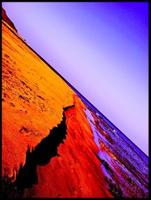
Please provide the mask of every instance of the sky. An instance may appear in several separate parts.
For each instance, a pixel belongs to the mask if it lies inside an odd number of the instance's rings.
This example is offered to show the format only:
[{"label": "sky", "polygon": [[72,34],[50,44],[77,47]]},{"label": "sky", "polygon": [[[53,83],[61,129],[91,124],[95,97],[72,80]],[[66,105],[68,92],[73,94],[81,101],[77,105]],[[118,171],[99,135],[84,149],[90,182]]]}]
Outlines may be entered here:
[{"label": "sky", "polygon": [[148,31],[148,3],[139,2],[129,3],[123,2],[91,3],[63,2],[65,3],[53,2],[28,2],[3,2],[2,5],[13,22],[19,33],[34,50],[42,57],[82,94],[101,112],[144,152],[148,155]]}]

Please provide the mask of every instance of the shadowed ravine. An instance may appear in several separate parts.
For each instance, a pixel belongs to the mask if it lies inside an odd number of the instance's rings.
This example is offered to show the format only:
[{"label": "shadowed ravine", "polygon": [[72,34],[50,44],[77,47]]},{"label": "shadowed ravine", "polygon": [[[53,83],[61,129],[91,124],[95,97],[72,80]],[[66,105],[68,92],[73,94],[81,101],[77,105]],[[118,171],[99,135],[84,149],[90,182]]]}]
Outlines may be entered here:
[{"label": "shadowed ravine", "polygon": [[9,180],[4,180],[5,187],[3,193],[3,197],[9,198],[9,195],[15,197],[17,193],[17,197],[21,197],[25,188],[31,188],[33,184],[37,184],[38,182],[37,167],[39,165],[45,165],[52,161],[50,159],[56,156],[59,156],[58,152],[58,148],[61,143],[64,143],[64,139],[66,139],[67,132],[66,129],[66,121],[65,112],[69,109],[75,105],[65,107],[63,113],[63,118],[61,122],[58,126],[53,128],[50,132],[48,136],[43,139],[31,152],[29,148],[28,149],[26,153],[26,159],[25,164],[24,166],[20,165],[20,168],[18,173],[17,174],[16,179],[14,183],[9,182]]}]

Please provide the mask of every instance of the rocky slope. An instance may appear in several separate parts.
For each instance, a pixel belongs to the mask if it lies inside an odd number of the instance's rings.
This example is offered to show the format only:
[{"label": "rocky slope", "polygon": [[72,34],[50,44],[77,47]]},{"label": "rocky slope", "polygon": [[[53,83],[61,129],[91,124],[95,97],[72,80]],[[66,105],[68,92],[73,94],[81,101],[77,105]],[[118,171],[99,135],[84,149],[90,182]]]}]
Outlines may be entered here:
[{"label": "rocky slope", "polygon": [[13,22],[11,21],[7,15],[5,10],[2,8],[2,18],[6,23],[7,21],[7,24],[11,27],[17,32],[17,31],[16,27],[15,27]]},{"label": "rocky slope", "polygon": [[56,73],[54,69],[50,66],[27,45],[13,28],[5,12],[3,10],[4,15],[2,23],[2,178],[2,193],[3,197],[84,197],[148,197],[148,157],[123,134],[74,88],[60,76]]}]

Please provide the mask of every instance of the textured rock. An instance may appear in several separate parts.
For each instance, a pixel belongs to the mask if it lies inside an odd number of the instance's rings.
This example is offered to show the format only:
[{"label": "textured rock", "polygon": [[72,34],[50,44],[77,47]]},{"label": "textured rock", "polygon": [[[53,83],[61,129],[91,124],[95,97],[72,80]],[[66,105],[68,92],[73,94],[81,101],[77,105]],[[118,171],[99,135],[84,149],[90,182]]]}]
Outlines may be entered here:
[{"label": "textured rock", "polygon": [[11,29],[9,20],[5,17],[2,18],[6,21],[2,23],[2,178],[2,192],[3,198],[40,197],[134,197],[148,197],[148,157],[122,133],[73,87],[69,83],[65,81],[49,66],[26,44],[18,34]]},{"label": "textured rock", "polygon": [[2,119],[3,127],[2,125],[3,138],[2,142],[3,146],[3,163],[2,161],[3,166],[2,170],[4,174],[11,176],[13,175],[13,170],[18,170],[20,163],[24,164],[26,151],[28,146],[33,147],[39,143],[43,137],[47,135],[50,129],[57,125],[62,119],[63,107],[70,105],[72,105],[73,101],[72,95],[74,93],[61,78],[56,75],[43,61],[31,51],[23,41],[8,28],[6,24],[2,23],[2,32],[3,30],[2,39],[2,106],[3,112]]}]

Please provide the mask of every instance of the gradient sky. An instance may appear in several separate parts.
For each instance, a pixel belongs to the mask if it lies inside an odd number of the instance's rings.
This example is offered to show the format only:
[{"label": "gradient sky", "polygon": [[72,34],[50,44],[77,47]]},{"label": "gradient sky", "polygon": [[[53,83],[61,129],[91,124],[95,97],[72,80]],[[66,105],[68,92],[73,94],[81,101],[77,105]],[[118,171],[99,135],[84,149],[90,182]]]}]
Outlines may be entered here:
[{"label": "gradient sky", "polygon": [[126,135],[141,149],[148,155],[148,3],[137,2],[133,3],[125,3],[121,2],[115,3],[65,3],[41,3],[28,3],[6,2],[2,4],[11,20],[13,21],[19,33],[35,51],[39,54],[95,106],[114,124]]}]

